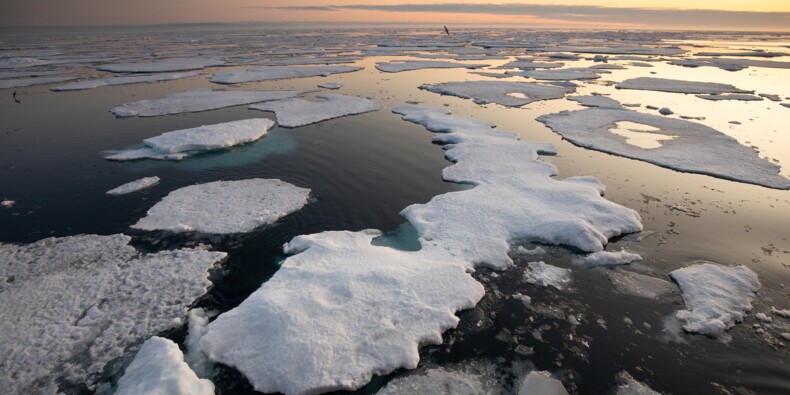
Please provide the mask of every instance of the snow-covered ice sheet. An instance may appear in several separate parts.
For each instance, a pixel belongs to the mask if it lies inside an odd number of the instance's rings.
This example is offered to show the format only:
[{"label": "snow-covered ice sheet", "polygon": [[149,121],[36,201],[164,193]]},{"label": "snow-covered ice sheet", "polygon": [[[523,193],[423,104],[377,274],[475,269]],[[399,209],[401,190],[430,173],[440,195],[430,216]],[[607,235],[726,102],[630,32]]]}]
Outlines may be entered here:
[{"label": "snow-covered ice sheet", "polygon": [[[761,159],[753,148],[743,146],[735,139],[704,125],[685,120],[665,117],[622,109],[591,108],[578,111],[563,112],[541,116],[538,120],[544,123],[551,129],[576,145],[612,154],[645,161],[660,166],[685,172],[704,174],[720,178],[765,186],[780,189],[790,189],[790,180],[778,174],[779,166],[766,160]],[[648,127],[651,133],[672,136],[674,138],[664,140],[659,148],[646,149],[627,143],[626,138],[609,131],[619,123],[626,121]]]},{"label": "snow-covered ice sheet", "polygon": [[128,347],[139,343],[151,336],[181,325],[187,314],[187,307],[206,292],[209,285],[208,270],[227,255],[222,252],[212,252],[199,249],[184,249],[143,255],[129,245],[130,237],[118,234],[109,236],[87,235],[45,239],[28,245],[0,244],[0,278],[5,279],[0,286],[0,318],[4,324],[0,333],[0,366],[4,373],[0,379],[3,391],[16,394],[52,393],[61,379],[73,384],[84,383],[92,389],[108,363],[124,355]]},{"label": "snow-covered ice sheet", "polygon": [[106,86],[140,83],[165,81],[193,77],[201,74],[201,71],[193,71],[189,72],[159,73],[157,74],[124,76],[80,81],[51,88],[54,91],[67,91],[91,89]]},{"label": "snow-covered ice sheet", "polygon": [[255,118],[243,120],[172,131],[143,140],[144,148],[126,150],[115,152],[105,156],[105,159],[119,161],[146,159],[171,160],[180,160],[196,153],[229,148],[235,146],[252,142],[264,137],[275,124],[272,120],[265,118]]},{"label": "snow-covered ice sheet", "polygon": [[252,105],[250,109],[275,112],[277,121],[280,126],[292,128],[319,122],[330,119],[380,110],[380,105],[373,100],[352,96],[337,94],[324,94],[316,96],[322,101],[308,101],[303,99],[295,98],[273,101]]},{"label": "snow-covered ice sheet", "polygon": [[600,251],[581,256],[577,256],[572,259],[572,263],[589,268],[593,267],[604,266],[622,265],[631,263],[641,261],[642,257],[638,254],[629,252],[625,250],[619,251]]},{"label": "snow-covered ice sheet", "polygon": [[723,331],[731,328],[737,323],[742,322],[746,313],[750,312],[755,294],[761,287],[757,274],[745,266],[730,267],[709,263],[701,263],[675,270],[669,274],[680,288],[686,308],[677,312],[675,316],[683,322],[683,329],[688,332],[698,333],[712,336],[716,336]]},{"label": "snow-covered ice sheet", "polygon": [[156,176],[152,177],[147,177],[136,180],[122,185],[106,192],[107,194],[112,195],[122,195],[131,193],[139,191],[150,187],[160,182],[160,178]]},{"label": "snow-covered ice sheet", "polygon": [[124,375],[120,378],[115,395],[211,395],[215,394],[213,382],[198,378],[185,362],[183,355],[177,344],[167,339],[155,336],[145,341],[132,362],[126,369]]},{"label": "snow-covered ice sheet", "polygon": [[418,346],[442,343],[442,332],[457,325],[456,311],[473,307],[483,295],[484,289],[451,257],[439,250],[404,251],[371,245],[371,241],[382,233],[368,230],[359,232],[336,231],[296,237],[286,244],[284,251],[293,255],[286,259],[274,276],[236,308],[221,315],[209,325],[201,341],[202,348],[211,359],[236,368],[244,374],[258,391],[303,394],[362,387],[375,374],[386,374],[398,368],[416,369],[419,359]]},{"label": "snow-covered ice sheet", "polygon": [[626,80],[615,86],[619,89],[631,89],[693,94],[711,94],[734,93],[753,93],[753,91],[748,91],[740,89],[728,84],[709,82],[703,82],[647,77],[639,77]]},{"label": "snow-covered ice sheet", "polygon": [[462,82],[448,82],[436,84],[428,84],[420,86],[421,89],[444,95],[450,95],[473,100],[478,104],[483,104],[491,102],[506,106],[519,107],[536,101],[562,98],[567,93],[574,92],[573,88],[562,87],[553,85],[539,84],[524,82],[492,81],[464,81]]},{"label": "snow-covered ice sheet", "polygon": [[531,371],[524,379],[519,386],[518,395],[568,395],[568,393],[561,381],[554,378],[547,371]]},{"label": "snow-covered ice sheet", "polygon": [[566,269],[551,265],[541,261],[536,262],[529,262],[523,276],[523,281],[541,287],[547,287],[551,286],[559,290],[565,290],[571,281],[571,271]]},{"label": "snow-covered ice sheet", "polygon": [[57,83],[68,81],[76,79],[76,77],[68,75],[56,75],[52,76],[47,76],[27,78],[0,79],[0,89],[14,88],[46,84]]},{"label": "snow-covered ice sheet", "polygon": [[450,68],[457,68],[476,69],[489,66],[488,64],[479,64],[461,63],[445,61],[421,61],[408,60],[404,61],[394,61],[386,63],[380,63],[376,64],[376,68],[381,71],[393,73],[423,69]]},{"label": "snow-covered ice sheet", "polygon": [[207,67],[222,66],[226,62],[216,59],[188,58],[190,59],[177,59],[161,61],[137,63],[129,63],[109,64],[98,66],[96,70],[120,73],[155,73],[180,71],[201,70]]},{"label": "snow-covered ice sheet", "polygon": [[130,117],[137,116],[146,117],[202,111],[288,98],[295,97],[311,91],[307,90],[257,91],[233,90],[228,91],[220,90],[197,89],[190,91],[175,93],[158,99],[144,100],[128,103],[114,108],[110,111],[117,117]]},{"label": "snow-covered ice sheet", "polygon": [[321,76],[328,76],[333,74],[355,72],[363,69],[362,67],[344,66],[266,66],[246,70],[215,73],[208,81],[220,84],[237,84],[241,83],[272,80]]},{"label": "snow-covered ice sheet", "polygon": [[163,230],[177,233],[190,231],[215,234],[225,234],[249,232],[260,226],[272,224],[282,217],[299,210],[308,203],[309,189],[301,188],[277,179],[248,179],[235,181],[219,181],[189,186],[173,191],[150,209],[145,217],[131,227],[143,230]]}]

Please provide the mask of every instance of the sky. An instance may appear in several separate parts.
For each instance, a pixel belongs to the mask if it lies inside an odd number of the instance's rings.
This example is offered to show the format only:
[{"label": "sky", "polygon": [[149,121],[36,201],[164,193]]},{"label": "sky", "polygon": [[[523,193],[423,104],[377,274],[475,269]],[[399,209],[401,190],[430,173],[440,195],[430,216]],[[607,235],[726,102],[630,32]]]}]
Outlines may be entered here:
[{"label": "sky", "polygon": [[651,0],[538,0],[512,1],[482,0],[403,0],[399,1],[357,0],[316,1],[312,0],[0,0],[0,26],[65,26],[237,22],[302,22],[344,24],[372,23],[379,24],[417,23],[423,25],[447,25],[455,28],[484,25],[547,28],[668,29],[735,30],[765,30],[790,32],[790,0],[665,0],[658,2]]}]

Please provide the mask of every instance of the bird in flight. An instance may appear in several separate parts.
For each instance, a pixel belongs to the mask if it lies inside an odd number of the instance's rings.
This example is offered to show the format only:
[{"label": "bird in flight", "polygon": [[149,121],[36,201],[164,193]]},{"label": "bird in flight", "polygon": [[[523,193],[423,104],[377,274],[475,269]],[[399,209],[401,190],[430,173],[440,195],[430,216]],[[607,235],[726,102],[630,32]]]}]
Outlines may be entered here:
[{"label": "bird in flight", "polygon": [[445,25],[444,28],[445,32],[449,37],[450,33],[447,27]]}]

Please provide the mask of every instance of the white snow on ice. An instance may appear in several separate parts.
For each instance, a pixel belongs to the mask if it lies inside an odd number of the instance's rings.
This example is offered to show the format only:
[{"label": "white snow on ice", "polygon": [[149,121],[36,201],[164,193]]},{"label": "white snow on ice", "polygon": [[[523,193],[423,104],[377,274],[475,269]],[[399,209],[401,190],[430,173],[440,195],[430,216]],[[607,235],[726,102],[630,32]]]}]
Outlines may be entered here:
[{"label": "white snow on ice", "polygon": [[266,66],[246,70],[215,73],[208,81],[220,84],[236,84],[250,82],[284,79],[312,77],[319,76],[328,76],[333,74],[355,72],[363,69],[361,67],[345,66]]},{"label": "white snow on ice", "polygon": [[120,73],[154,73],[197,70],[201,70],[207,67],[220,66],[226,64],[222,60],[212,59],[190,58],[188,59],[178,59],[161,61],[137,63],[129,63],[109,64],[98,66],[96,70]]},{"label": "white snow on ice", "polygon": [[141,100],[121,105],[112,109],[113,114],[118,117],[130,117],[137,116],[146,117],[202,111],[288,98],[295,97],[310,92],[309,90],[256,91],[234,90],[230,91],[218,90],[198,89],[172,94],[159,99]]},{"label": "white snow on ice", "polygon": [[[493,102],[504,106],[519,107],[540,100],[560,99],[567,93],[573,92],[575,89],[551,85],[522,82],[492,81],[466,81],[464,82],[450,82],[420,86],[421,89],[444,95],[450,95],[468,99],[473,99],[476,104],[483,104]],[[520,97],[513,94],[521,94]]]},{"label": "white snow on ice", "polygon": [[545,371],[531,371],[524,379],[520,385],[518,392],[518,395],[568,395],[568,393],[561,381],[551,377],[550,373]]},{"label": "white snow on ice", "polygon": [[572,263],[589,268],[603,266],[623,265],[643,260],[639,254],[629,252],[625,250],[619,251],[600,251],[581,256],[576,256],[572,259]]},{"label": "white snow on ice", "polygon": [[211,381],[199,378],[184,361],[183,355],[177,344],[167,339],[155,336],[145,341],[132,362],[126,369],[124,375],[120,378],[115,395],[214,395],[214,385]]},{"label": "white snow on ice", "polygon": [[200,70],[191,72],[185,72],[163,73],[144,75],[138,75],[114,77],[81,81],[51,88],[54,91],[67,91],[91,89],[106,86],[164,81],[193,77],[201,74]]},{"label": "white snow on ice", "polygon": [[567,269],[561,268],[539,261],[537,262],[529,262],[523,276],[523,281],[543,288],[551,286],[559,290],[565,290],[571,281],[571,271]]},{"label": "white snow on ice", "polygon": [[378,110],[382,107],[376,102],[368,99],[338,94],[324,94],[316,96],[322,101],[308,101],[303,99],[295,98],[273,101],[252,105],[250,109],[275,112],[278,124],[284,127],[293,128],[345,116],[359,114]]},{"label": "white snow on ice", "polygon": [[131,193],[139,191],[150,187],[160,182],[160,178],[156,176],[152,177],[147,177],[136,180],[122,185],[106,192],[107,194],[112,195],[122,195]]},{"label": "white snow on ice", "polygon": [[626,80],[617,85],[616,88],[621,89],[648,90],[655,91],[694,94],[711,94],[734,93],[753,93],[753,91],[748,91],[740,89],[728,84],[709,82],[701,82],[648,77],[640,77]]}]

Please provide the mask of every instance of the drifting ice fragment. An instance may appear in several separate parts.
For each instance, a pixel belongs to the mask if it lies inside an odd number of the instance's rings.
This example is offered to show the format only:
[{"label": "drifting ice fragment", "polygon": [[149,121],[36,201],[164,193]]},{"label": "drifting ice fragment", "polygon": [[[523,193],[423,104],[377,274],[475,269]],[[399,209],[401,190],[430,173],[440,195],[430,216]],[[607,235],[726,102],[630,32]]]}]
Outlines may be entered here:
[{"label": "drifting ice fragment", "polygon": [[122,195],[131,193],[139,191],[150,187],[156,184],[160,181],[160,177],[154,176],[152,177],[147,177],[136,180],[122,185],[106,192],[107,194],[112,195]]},{"label": "drifting ice fragment", "polygon": [[314,102],[296,98],[274,101],[252,105],[250,109],[275,112],[278,124],[284,127],[293,128],[319,122],[330,119],[380,110],[381,106],[374,101],[368,99],[338,94],[326,94],[316,96],[324,101]]},{"label": "drifting ice fragment", "polygon": [[527,283],[542,287],[552,286],[559,290],[563,290],[571,283],[571,271],[567,269],[561,268],[540,261],[536,262],[529,262],[527,269],[524,274],[523,279]]},{"label": "drifting ice fragment", "polygon": [[182,353],[176,344],[170,340],[155,336],[146,341],[136,355],[134,359],[118,382],[118,388],[114,395],[214,395],[214,385],[210,380],[199,379],[184,361]]}]

